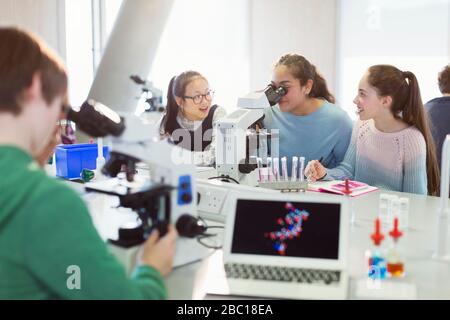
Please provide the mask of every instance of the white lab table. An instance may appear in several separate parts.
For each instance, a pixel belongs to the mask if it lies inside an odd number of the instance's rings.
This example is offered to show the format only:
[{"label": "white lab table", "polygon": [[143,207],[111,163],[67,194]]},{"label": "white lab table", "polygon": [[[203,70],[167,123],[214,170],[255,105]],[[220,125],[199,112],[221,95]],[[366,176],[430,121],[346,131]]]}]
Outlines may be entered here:
[{"label": "white lab table", "polygon": [[[365,250],[371,246],[370,236],[374,228],[374,220],[377,215],[379,195],[383,193],[395,194],[402,197],[408,197],[410,201],[409,228],[405,231],[405,235],[400,239],[399,248],[405,259],[405,277],[396,281],[401,284],[415,284],[418,299],[450,299],[450,262],[433,260],[432,256],[434,247],[437,211],[439,204],[439,198],[379,190],[359,197],[352,198],[352,206],[356,214],[354,224],[350,227],[349,248],[349,271],[350,278],[349,299],[363,298],[358,293],[356,288],[359,280],[366,279],[366,267]],[[167,280],[170,299],[215,299],[219,296],[207,295],[208,283],[212,274],[220,272],[221,262],[221,250],[202,262],[175,269]],[[226,299],[243,297],[220,296],[218,297]]]},{"label": "white lab table", "polygon": [[[358,280],[366,278],[366,267],[365,250],[371,246],[370,236],[374,228],[374,220],[378,213],[378,203],[380,193],[387,193],[410,198],[409,228],[405,231],[405,236],[400,239],[400,249],[405,259],[405,277],[399,280],[404,283],[413,283],[417,287],[417,299],[450,299],[450,262],[431,259],[434,247],[437,213],[440,198],[425,196],[380,190],[379,190],[352,199],[351,207],[355,213],[355,223],[350,227],[349,244],[348,271],[350,279],[349,299],[358,299],[356,287]],[[215,252],[202,253],[203,260],[175,268],[166,280],[170,299],[213,299],[218,297],[207,295],[208,282],[211,276],[218,272],[222,272],[221,249]],[[103,239],[117,236],[117,229],[120,224],[135,219],[135,214],[124,208],[114,209],[117,204],[111,197],[101,195],[90,194],[83,196],[90,208],[94,223]],[[224,299],[244,297],[219,296]],[[77,185],[78,189],[82,189],[82,185]],[[447,243],[450,243],[450,235]],[[212,222],[217,225],[221,223]]]}]

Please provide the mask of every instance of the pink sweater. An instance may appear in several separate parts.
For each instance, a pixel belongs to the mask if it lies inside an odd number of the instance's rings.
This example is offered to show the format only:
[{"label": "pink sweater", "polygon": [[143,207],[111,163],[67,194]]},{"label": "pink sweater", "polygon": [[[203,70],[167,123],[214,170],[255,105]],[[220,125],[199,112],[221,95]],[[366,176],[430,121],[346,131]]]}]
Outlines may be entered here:
[{"label": "pink sweater", "polygon": [[395,133],[385,133],[378,130],[375,126],[373,120],[366,121],[358,121],[354,127],[351,141],[343,161],[338,167],[328,170],[328,177],[334,179],[341,179],[348,178],[367,183],[374,186],[389,190],[414,193],[419,194],[427,194],[426,151],[426,145],[424,137],[418,129],[412,126]]}]

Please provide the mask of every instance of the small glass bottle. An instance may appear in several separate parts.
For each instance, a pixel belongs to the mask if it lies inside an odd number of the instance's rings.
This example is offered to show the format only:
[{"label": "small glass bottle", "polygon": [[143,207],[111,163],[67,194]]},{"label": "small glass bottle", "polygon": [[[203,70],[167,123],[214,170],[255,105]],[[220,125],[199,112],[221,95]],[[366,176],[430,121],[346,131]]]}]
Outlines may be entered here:
[{"label": "small glass bottle", "polygon": [[390,197],[388,194],[382,193],[381,192],[379,199],[379,203],[378,218],[379,216],[381,222],[383,225],[387,225],[388,221],[388,214]]},{"label": "small glass bottle", "polygon": [[381,247],[381,243],[385,236],[381,232],[381,222],[379,218],[376,218],[375,223],[375,232],[371,236],[373,243],[372,247],[366,251],[366,257],[368,264],[368,277],[373,280],[382,280],[386,278],[387,272],[387,267],[385,258]]},{"label": "small glass bottle", "polygon": [[393,229],[389,233],[393,240],[392,247],[388,250],[387,257],[387,270],[390,277],[404,277],[404,263],[398,247],[398,242],[400,238],[403,234],[399,229],[399,220],[397,216],[394,216],[394,222]]},{"label": "small glass bottle", "polygon": [[400,228],[404,229],[408,229],[409,227],[409,198],[406,198],[404,197],[399,199],[400,204],[399,207],[399,212]]}]

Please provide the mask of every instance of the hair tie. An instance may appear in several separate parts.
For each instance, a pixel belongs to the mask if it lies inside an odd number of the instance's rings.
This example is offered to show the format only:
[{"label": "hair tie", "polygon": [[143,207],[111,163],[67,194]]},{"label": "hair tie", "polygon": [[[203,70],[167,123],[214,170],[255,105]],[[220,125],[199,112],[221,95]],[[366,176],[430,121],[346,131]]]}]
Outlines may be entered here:
[{"label": "hair tie", "polygon": [[410,78],[411,72],[407,71],[402,71],[402,74],[404,78],[407,85],[409,86],[410,84]]}]

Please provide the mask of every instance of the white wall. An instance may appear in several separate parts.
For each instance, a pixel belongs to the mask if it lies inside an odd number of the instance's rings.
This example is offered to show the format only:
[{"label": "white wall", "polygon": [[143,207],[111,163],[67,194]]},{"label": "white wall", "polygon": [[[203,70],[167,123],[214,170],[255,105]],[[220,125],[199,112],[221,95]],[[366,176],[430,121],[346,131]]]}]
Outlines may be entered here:
[{"label": "white wall", "polygon": [[[332,92],[336,94],[339,104],[352,114],[354,109],[352,101],[360,77],[368,66],[379,63],[389,63],[414,72],[419,77],[424,101],[440,93],[436,85],[437,72],[450,61],[450,0],[223,0],[177,0],[162,39],[150,77],[161,89],[165,90],[171,76],[187,69],[197,69],[206,74],[216,91],[216,102],[230,109],[235,107],[237,97],[249,91],[262,88],[270,81],[273,63],[284,53],[295,52],[307,57],[325,77]],[[70,8],[85,6],[91,0],[0,0],[0,25],[18,25],[31,30],[41,36],[65,58],[65,25],[64,4],[68,5],[67,19],[77,20],[84,29],[67,29],[68,40],[73,40],[75,36],[84,41],[79,44],[69,41],[67,55],[69,71],[72,81],[79,81],[78,85],[71,87],[71,96],[78,102],[83,100],[91,83],[90,59],[92,55],[91,34],[85,30],[91,21],[89,15]],[[109,12],[117,12],[121,0],[105,0]],[[109,13],[106,23],[109,30],[113,22]]]},{"label": "white wall", "polygon": [[91,0],[67,0],[65,5],[66,25],[67,49],[66,61],[69,78],[69,99],[71,104],[75,106],[80,106],[87,98],[94,76],[92,30],[92,18],[91,13],[92,11]]},{"label": "white wall", "polygon": [[[188,69],[196,69],[204,73],[210,80],[212,86],[216,91],[216,102],[223,105],[229,110],[235,108],[237,98],[251,90],[259,89],[270,82],[273,63],[284,53],[293,52],[303,54],[315,64],[328,81],[330,89],[334,92],[335,76],[335,68],[336,0],[176,0],[159,47],[153,70],[148,78],[165,91],[171,76]],[[114,0],[112,13],[116,10],[120,0]],[[106,2],[106,9],[111,5]]]},{"label": "white wall", "polygon": [[46,43],[60,54],[64,59],[66,50],[65,43],[64,16],[64,1],[60,0],[0,0],[0,25],[5,26],[16,26],[27,29],[41,37]]},{"label": "white wall", "polygon": [[[283,54],[289,52],[296,52],[304,55],[314,63],[329,82],[329,86],[333,91],[335,74],[335,23],[336,0],[177,0],[175,4],[159,46],[153,69],[148,78],[165,91],[171,76],[188,69],[197,69],[208,77],[216,93],[215,101],[230,110],[236,106],[237,97],[251,90],[258,89],[270,82],[273,63]],[[79,26],[71,22],[67,31],[68,65],[72,83],[70,95],[74,104],[82,101],[92,80],[88,60],[92,57],[91,36],[85,29],[91,22],[85,10],[81,11],[75,6],[84,7],[88,1],[40,0],[0,0],[0,15],[2,22],[13,20],[42,35],[49,44],[63,52],[65,47],[65,42],[61,36],[64,14],[57,14],[66,1],[66,12],[68,21],[79,21]],[[109,5],[107,0],[106,7],[113,12],[117,11],[121,0],[115,0]],[[107,27],[112,25],[111,20],[107,20]],[[79,40],[72,41],[78,35]]]},{"label": "white wall", "polygon": [[412,71],[417,76],[421,90],[424,102],[440,94],[437,85],[437,74],[450,60],[450,0],[339,0],[339,41],[337,70],[338,98],[343,106],[355,117],[354,112],[355,108],[352,101],[357,91],[358,82],[368,67],[375,64],[391,64],[403,70]]},{"label": "white wall", "polygon": [[251,16],[250,83],[250,88],[255,89],[260,89],[269,83],[271,79],[272,67],[281,55],[288,53],[297,53],[306,57],[310,62],[314,64],[327,80],[330,90],[334,92],[335,81],[336,27],[336,0],[251,0]]},{"label": "white wall", "polygon": [[[250,0],[175,0],[173,7],[160,41],[153,66],[148,78],[166,94],[168,83],[173,76],[187,70],[195,70],[201,72],[208,78],[211,87],[216,92],[214,102],[230,110],[235,109],[238,96],[247,93],[249,89],[249,76],[250,28],[249,23],[250,15],[249,6]],[[106,31],[108,35],[122,0],[105,0]]]},{"label": "white wall", "polygon": [[195,70],[201,72],[208,78],[211,87],[216,92],[214,102],[223,106],[230,111],[235,108],[238,96],[248,92],[249,88],[249,22],[249,0],[176,0],[161,39],[149,78],[166,93],[168,83],[173,76],[187,70]]}]

